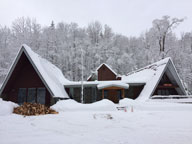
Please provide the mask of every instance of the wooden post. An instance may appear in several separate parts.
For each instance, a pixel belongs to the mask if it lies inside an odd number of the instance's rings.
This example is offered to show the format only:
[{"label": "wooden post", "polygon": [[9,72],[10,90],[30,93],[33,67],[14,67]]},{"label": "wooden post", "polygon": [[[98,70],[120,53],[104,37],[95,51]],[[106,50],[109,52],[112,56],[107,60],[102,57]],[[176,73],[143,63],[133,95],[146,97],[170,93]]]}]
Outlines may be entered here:
[{"label": "wooden post", "polygon": [[102,99],[104,99],[104,89],[102,89]]},{"label": "wooden post", "polygon": [[125,91],[126,90],[122,89],[122,98],[125,98]]}]

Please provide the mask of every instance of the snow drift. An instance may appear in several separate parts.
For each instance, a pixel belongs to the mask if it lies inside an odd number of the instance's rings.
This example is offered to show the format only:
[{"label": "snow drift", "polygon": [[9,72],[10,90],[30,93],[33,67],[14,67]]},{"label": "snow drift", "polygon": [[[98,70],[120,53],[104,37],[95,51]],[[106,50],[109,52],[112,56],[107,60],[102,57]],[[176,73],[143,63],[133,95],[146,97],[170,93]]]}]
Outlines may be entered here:
[{"label": "snow drift", "polygon": [[3,115],[7,115],[12,113],[14,108],[18,106],[18,105],[12,102],[7,101],[3,101],[0,97],[0,116]]},{"label": "snow drift", "polygon": [[70,100],[64,100],[58,101],[55,105],[54,104],[51,108],[59,112],[70,111],[113,111],[117,110],[116,107],[116,105],[112,102],[108,100],[105,99],[91,104],[83,104],[79,103],[74,100],[68,99]]},{"label": "snow drift", "polygon": [[126,98],[123,99],[119,101],[119,106],[122,107],[127,107],[125,108],[129,111],[131,111],[131,109],[139,111],[192,111],[192,107],[191,104],[178,103],[174,103],[163,101],[165,102],[161,101],[162,102],[151,101],[141,102],[143,101],[134,100]]}]

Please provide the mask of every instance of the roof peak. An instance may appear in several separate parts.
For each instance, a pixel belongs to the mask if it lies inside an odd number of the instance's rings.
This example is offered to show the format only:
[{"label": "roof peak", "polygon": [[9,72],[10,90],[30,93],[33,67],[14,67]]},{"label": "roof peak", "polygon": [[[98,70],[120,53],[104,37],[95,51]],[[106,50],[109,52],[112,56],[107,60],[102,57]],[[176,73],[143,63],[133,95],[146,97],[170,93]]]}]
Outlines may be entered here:
[{"label": "roof peak", "polygon": [[31,49],[27,44],[23,44],[22,43],[21,48],[27,49]]},{"label": "roof peak", "polygon": [[105,63],[101,63],[97,68],[96,71],[97,71],[102,67],[100,66],[104,65],[108,68],[116,75],[118,74],[109,66],[109,65]]}]

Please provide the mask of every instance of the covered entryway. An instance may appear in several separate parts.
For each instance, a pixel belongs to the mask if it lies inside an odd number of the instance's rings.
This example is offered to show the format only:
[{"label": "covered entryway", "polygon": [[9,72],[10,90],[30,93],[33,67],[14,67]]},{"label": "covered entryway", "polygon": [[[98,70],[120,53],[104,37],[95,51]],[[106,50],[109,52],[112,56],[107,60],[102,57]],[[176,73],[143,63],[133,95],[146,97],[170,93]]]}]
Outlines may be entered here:
[{"label": "covered entryway", "polygon": [[97,88],[102,91],[102,99],[108,99],[114,102],[115,103],[119,103],[119,100],[125,98],[125,89],[128,89],[129,87],[129,85],[125,83],[119,82],[104,82],[106,83],[102,83],[98,85],[97,84]]}]

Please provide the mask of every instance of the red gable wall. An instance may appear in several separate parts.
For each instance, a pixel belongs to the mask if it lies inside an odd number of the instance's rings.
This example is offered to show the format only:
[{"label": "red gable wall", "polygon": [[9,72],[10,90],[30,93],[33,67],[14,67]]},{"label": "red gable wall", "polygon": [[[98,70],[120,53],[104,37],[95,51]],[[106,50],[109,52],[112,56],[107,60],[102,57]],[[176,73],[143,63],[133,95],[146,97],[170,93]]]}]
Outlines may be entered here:
[{"label": "red gable wall", "polygon": [[[19,88],[32,88],[45,87],[45,86],[36,72],[32,65],[29,61],[25,54],[23,52],[22,54],[16,65],[15,69],[13,70],[12,74],[9,79],[2,94],[5,96],[4,100],[9,100],[14,102],[17,103],[18,96],[18,92]],[[46,88],[46,104],[49,105],[50,103],[50,94]]]},{"label": "red gable wall", "polygon": [[117,80],[116,76],[107,66],[103,64],[98,70],[98,81],[102,81],[113,80]]}]

